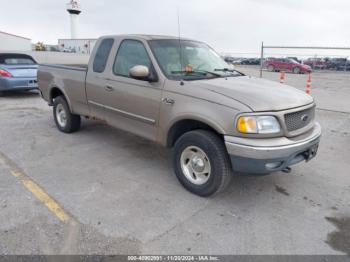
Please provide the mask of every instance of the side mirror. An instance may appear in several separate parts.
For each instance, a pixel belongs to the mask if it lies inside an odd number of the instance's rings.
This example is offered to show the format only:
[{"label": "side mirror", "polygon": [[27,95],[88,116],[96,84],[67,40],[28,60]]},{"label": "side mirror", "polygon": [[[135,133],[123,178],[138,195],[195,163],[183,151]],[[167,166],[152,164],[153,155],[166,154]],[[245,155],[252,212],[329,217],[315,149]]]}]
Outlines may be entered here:
[{"label": "side mirror", "polygon": [[140,80],[148,81],[150,78],[150,73],[149,68],[143,65],[137,65],[130,68],[129,72],[129,76],[135,79]]}]

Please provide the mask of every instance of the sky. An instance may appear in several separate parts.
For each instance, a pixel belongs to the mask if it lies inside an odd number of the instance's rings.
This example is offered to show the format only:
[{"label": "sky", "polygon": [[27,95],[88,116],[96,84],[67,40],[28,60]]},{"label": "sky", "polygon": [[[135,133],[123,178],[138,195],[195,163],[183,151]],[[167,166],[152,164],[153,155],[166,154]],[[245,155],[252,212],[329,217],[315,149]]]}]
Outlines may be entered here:
[{"label": "sky", "polygon": [[[258,54],[262,40],[266,45],[324,46],[350,46],[350,0],[205,0],[79,0],[83,10],[79,18],[79,38],[96,38],[102,35],[111,34],[129,34],[138,33],[147,34],[178,35],[178,19],[177,14],[179,9],[181,36],[204,41],[220,52],[225,52],[237,54]],[[0,31],[11,33],[31,38],[33,42],[42,41],[47,44],[57,44],[57,39],[70,37],[69,15],[65,9],[65,5],[69,0],[0,0],[1,11],[0,22]],[[301,51],[290,50],[288,54],[300,53]],[[337,51],[325,51],[333,54]]]}]

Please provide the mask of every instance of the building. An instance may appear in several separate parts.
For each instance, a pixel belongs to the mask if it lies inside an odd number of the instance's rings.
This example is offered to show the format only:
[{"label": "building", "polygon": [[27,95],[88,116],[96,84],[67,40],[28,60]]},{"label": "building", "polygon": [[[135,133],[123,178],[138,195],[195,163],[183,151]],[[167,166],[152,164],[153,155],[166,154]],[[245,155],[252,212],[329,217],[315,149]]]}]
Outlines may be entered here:
[{"label": "building", "polygon": [[66,9],[70,15],[71,33],[71,38],[73,39],[77,39],[78,37],[78,17],[81,12],[82,12],[80,4],[76,0],[72,0],[66,5]]},{"label": "building", "polygon": [[32,47],[31,43],[31,39],[25,37],[19,36],[13,34],[7,33],[0,31],[0,50],[3,51],[30,51]]},{"label": "building", "polygon": [[82,11],[81,7],[77,0],[72,0],[66,5],[66,9],[70,15],[71,35],[71,39],[58,39],[58,48],[60,52],[72,53],[85,54],[89,54],[91,53],[96,42],[96,39],[84,39],[78,38],[79,34],[78,27],[79,23],[78,22],[78,18]]},{"label": "building", "polygon": [[59,51],[64,52],[72,53],[87,54],[91,54],[92,51],[97,40],[98,39],[59,39],[58,41],[58,45]]}]

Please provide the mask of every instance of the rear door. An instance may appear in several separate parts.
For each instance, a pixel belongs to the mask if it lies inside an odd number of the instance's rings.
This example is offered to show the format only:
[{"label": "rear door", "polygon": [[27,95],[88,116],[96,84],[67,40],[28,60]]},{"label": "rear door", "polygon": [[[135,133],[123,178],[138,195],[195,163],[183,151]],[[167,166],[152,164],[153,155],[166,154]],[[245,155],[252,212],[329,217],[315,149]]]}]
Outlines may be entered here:
[{"label": "rear door", "polygon": [[113,38],[106,38],[101,40],[98,46],[92,63],[90,63],[87,75],[86,82],[86,91],[87,99],[89,106],[91,116],[93,116],[102,120],[106,120],[104,106],[106,98],[110,95],[107,86],[108,79],[109,73],[106,69],[108,60],[115,41]]},{"label": "rear door", "polygon": [[282,59],[278,59],[280,58],[274,60],[275,66],[276,69],[279,70],[283,70],[283,64]]},{"label": "rear door", "polygon": [[281,70],[287,71],[291,70],[291,64],[288,59],[282,58],[281,61],[280,66]]}]

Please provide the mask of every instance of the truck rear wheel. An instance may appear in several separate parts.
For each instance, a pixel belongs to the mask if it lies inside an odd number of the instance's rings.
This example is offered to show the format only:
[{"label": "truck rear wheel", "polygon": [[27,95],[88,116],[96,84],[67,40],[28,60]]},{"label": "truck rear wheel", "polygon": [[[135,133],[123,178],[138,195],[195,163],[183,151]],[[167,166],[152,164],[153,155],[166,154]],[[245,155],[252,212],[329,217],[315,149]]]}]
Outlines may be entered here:
[{"label": "truck rear wheel", "polygon": [[175,144],[173,157],[175,173],[179,181],[186,189],[195,194],[203,197],[207,197],[223,191],[229,183],[232,175],[232,170],[230,161],[224,143],[217,135],[211,132],[203,130],[197,130],[186,133],[179,138]]},{"label": "truck rear wheel", "polygon": [[67,133],[71,133],[76,131],[79,130],[81,123],[81,119],[79,115],[72,114],[70,111],[68,104],[66,100],[63,96],[59,96],[54,99],[53,106],[53,114],[56,125],[58,129],[62,132]]}]

